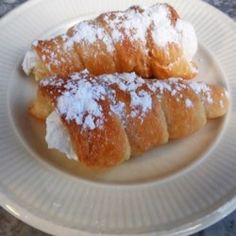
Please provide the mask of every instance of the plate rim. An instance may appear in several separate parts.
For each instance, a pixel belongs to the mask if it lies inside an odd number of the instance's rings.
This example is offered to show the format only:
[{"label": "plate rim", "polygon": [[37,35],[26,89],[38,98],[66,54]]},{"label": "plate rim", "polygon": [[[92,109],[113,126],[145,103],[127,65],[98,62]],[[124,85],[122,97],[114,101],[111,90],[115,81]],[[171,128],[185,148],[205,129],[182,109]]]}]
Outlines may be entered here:
[{"label": "plate rim", "polygon": [[[12,215],[26,223],[31,225],[36,228],[44,232],[48,233],[52,233],[58,235],[64,235],[64,233],[71,233],[71,235],[78,235],[78,233],[89,236],[95,234],[75,229],[77,230],[67,227],[61,226],[51,221],[46,220],[39,217],[27,210],[22,208],[16,203],[11,199],[7,198],[4,193],[0,191],[0,198],[1,206]],[[216,209],[210,214],[193,222],[183,225],[177,229],[171,230],[159,235],[170,235],[174,236],[179,234],[184,235],[191,234],[203,229],[213,224],[218,221],[232,212],[236,209],[236,191],[234,191],[230,200],[225,204]],[[10,20],[18,15],[25,10],[35,5],[39,4],[44,0],[29,0],[10,12],[3,16],[0,21],[0,27],[5,24]],[[232,19],[216,8],[205,2],[201,1],[201,2],[209,7],[214,11],[221,17],[228,22],[227,24],[232,31],[236,33],[236,23]],[[144,234],[138,234],[141,235],[156,235],[156,231],[152,233]],[[105,235],[109,235],[111,234],[103,234]],[[41,223],[38,224],[39,220]],[[194,1],[200,1],[196,0]],[[112,234],[113,235],[117,234]]]}]

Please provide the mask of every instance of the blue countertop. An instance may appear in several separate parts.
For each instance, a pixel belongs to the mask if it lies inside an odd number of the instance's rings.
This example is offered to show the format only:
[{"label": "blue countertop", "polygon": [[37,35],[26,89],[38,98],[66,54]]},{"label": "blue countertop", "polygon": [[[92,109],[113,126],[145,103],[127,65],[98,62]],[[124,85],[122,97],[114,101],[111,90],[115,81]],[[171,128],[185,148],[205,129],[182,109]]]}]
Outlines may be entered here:
[{"label": "blue countertop", "polygon": [[[32,236],[30,235],[39,236],[47,236],[47,234],[41,232],[33,228],[18,220],[1,208],[0,209],[0,236]],[[236,211],[224,219],[212,226],[200,232],[191,236],[236,236]],[[236,20],[236,0],[203,0],[216,7],[222,11],[227,14],[235,20]],[[12,9],[16,7],[27,0],[0,0],[0,17],[2,16]]]}]

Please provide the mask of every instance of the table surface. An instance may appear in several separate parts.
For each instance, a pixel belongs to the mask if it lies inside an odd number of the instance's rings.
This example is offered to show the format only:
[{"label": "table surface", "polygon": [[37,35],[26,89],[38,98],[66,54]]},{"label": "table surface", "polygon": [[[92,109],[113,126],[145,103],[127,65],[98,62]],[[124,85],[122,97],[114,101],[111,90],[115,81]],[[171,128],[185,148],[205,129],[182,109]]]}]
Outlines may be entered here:
[{"label": "table surface", "polygon": [[[12,216],[0,207],[0,236],[32,236],[30,235],[39,236],[47,236],[47,234],[43,233],[38,230],[33,228],[18,220]],[[192,236],[236,236],[236,211],[224,219],[212,226],[200,232],[193,235]],[[222,11],[227,14],[235,20],[236,20],[236,0],[203,0],[216,7]],[[0,17],[7,13],[9,11],[16,7],[27,0],[0,0]]]}]

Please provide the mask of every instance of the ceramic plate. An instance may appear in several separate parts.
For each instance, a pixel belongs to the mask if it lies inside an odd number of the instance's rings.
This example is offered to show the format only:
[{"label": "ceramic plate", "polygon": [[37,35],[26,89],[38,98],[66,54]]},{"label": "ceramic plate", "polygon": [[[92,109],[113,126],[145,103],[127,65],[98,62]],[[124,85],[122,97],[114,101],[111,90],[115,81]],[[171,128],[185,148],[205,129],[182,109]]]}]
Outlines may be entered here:
[{"label": "ceramic plate", "polygon": [[44,231],[56,235],[132,235],[188,235],[212,224],[234,210],[236,206],[236,149],[235,145],[236,127],[236,28],[233,22],[217,10],[198,0],[186,1],[168,0],[179,12],[181,16],[194,24],[199,40],[199,49],[195,59],[200,69],[199,80],[221,84],[229,90],[231,102],[228,114],[223,118],[209,122],[203,129],[191,136],[179,141],[174,141],[146,153],[110,170],[93,172],[82,168],[74,162],[66,161],[62,154],[48,149],[44,140],[45,130],[44,124],[38,123],[27,115],[27,108],[35,95],[35,83],[22,73],[21,66],[22,59],[32,40],[51,36],[64,31],[75,22],[95,16],[102,12],[114,9],[124,9],[134,4],[150,5],[156,3],[156,0],[105,0],[101,1],[89,0],[34,0],[26,3],[3,18],[0,23],[0,112],[0,204],[8,211],[27,223]]}]

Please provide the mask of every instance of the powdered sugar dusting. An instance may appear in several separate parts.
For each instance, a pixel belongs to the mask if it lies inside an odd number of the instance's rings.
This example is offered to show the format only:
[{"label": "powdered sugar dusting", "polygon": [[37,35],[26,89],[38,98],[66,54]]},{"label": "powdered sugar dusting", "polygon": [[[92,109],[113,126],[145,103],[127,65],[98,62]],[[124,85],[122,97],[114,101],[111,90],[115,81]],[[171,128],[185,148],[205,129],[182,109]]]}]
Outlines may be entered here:
[{"label": "powdered sugar dusting", "polygon": [[[148,84],[149,89],[154,92],[158,91],[158,92],[162,94],[166,89],[166,91],[170,91],[172,90],[171,87],[168,83],[169,82],[154,80],[151,81],[150,79],[150,82]],[[173,95],[175,95],[174,93]]]},{"label": "powdered sugar dusting", "polygon": [[77,74],[72,75],[72,80],[69,80],[65,85],[66,91],[62,93],[62,95],[58,97],[57,104],[57,109],[60,114],[65,117],[66,121],[75,121],[78,125],[82,125],[83,128],[91,129],[92,130],[96,128],[100,128],[103,126],[105,117],[104,116],[103,110],[99,102],[104,99],[106,92],[103,86],[97,84],[97,83],[90,81],[85,78],[80,79],[82,78]]},{"label": "powdered sugar dusting", "polygon": [[134,92],[131,92],[131,106],[132,108],[131,117],[136,117],[140,114],[139,110],[140,106],[142,110],[140,117],[141,118],[143,119],[144,118],[146,113],[151,110],[152,106],[152,99],[150,95],[150,94],[145,91],[142,90],[136,93]]},{"label": "powdered sugar dusting", "polygon": [[112,100],[112,103],[110,107],[111,111],[115,113],[119,118],[124,126],[126,126],[126,121],[125,123],[126,117],[125,118],[126,108],[125,103],[121,102],[122,101]]},{"label": "powdered sugar dusting", "polygon": [[151,22],[149,17],[145,17],[145,15],[141,12],[139,7],[135,8],[133,7],[124,12],[118,12],[110,14],[107,14],[104,18],[105,21],[111,30],[112,31],[111,36],[115,43],[120,42],[122,42],[127,36],[130,41],[141,41],[146,42],[146,34],[147,30],[150,25]]},{"label": "powdered sugar dusting", "polygon": [[114,51],[114,46],[112,42],[120,43],[127,38],[130,42],[138,41],[143,43],[141,44],[146,48],[147,38],[147,33],[148,29],[152,28],[152,38],[158,47],[164,47],[171,43],[181,44],[183,46],[187,43],[185,39],[190,39],[194,41],[186,50],[186,55],[190,58],[195,54],[196,50],[197,41],[194,29],[190,24],[178,18],[176,26],[172,25],[169,8],[166,4],[157,4],[144,9],[139,6],[131,7],[125,11],[109,12],[104,15],[103,19],[111,31],[110,37],[104,28],[94,23],[97,21],[85,21],[80,23],[73,27],[74,34],[72,37],[65,40],[65,48],[71,48],[75,42],[85,42],[91,44],[95,43],[97,39],[102,40],[107,45],[107,49],[110,53]]},{"label": "powdered sugar dusting", "polygon": [[[47,47],[43,47],[42,50],[42,55],[41,57],[42,61],[48,70],[51,71],[52,67],[52,66],[56,66],[58,69],[64,62],[65,64],[66,60],[65,55],[62,54],[61,48],[61,44],[56,40],[54,40],[52,44],[53,45],[51,45]],[[35,43],[34,46],[36,45]]]},{"label": "powdered sugar dusting", "polygon": [[[125,11],[109,12],[103,15],[106,26],[96,19],[88,21],[84,21],[79,23],[73,27],[66,33],[62,34],[60,38],[63,42],[57,38],[51,39],[50,42],[53,46],[43,47],[42,49],[43,57],[41,57],[43,63],[49,71],[60,68],[60,67],[68,64],[69,57],[68,56],[77,44],[85,45],[93,47],[94,45],[103,47],[105,43],[106,53],[113,55],[116,51],[115,43],[120,43],[122,44],[125,39],[124,45],[128,43],[132,44],[132,47],[141,47],[142,52],[146,57],[153,48],[149,48],[149,41],[151,40],[153,47],[161,47],[165,49],[172,43],[174,43],[183,48],[184,55],[187,59],[191,60],[197,49],[197,40],[195,32],[191,24],[180,19],[177,19],[176,24],[173,24],[170,11],[170,7],[166,4],[157,4],[144,9],[138,6],[131,7]],[[97,48],[98,53],[94,53],[94,57],[99,61],[99,52],[103,52],[104,48]],[[38,46],[39,40],[32,43],[33,48]],[[196,68],[190,64],[192,66],[192,70],[197,72]],[[173,66],[175,64],[170,62],[169,67]]]},{"label": "powdered sugar dusting", "polygon": [[179,43],[181,38],[181,34],[179,34],[175,27],[171,23],[169,10],[165,4],[158,4],[148,9],[148,16],[149,14],[152,20],[153,18],[153,25],[152,36],[156,44],[160,47],[164,47],[169,43]]},{"label": "powdered sugar dusting", "polygon": [[116,92],[117,91],[111,89],[111,85],[113,84],[117,85],[120,90],[129,94],[131,99],[130,103],[131,113],[131,117],[137,117],[142,120],[143,120],[147,113],[147,112],[151,110],[152,106],[152,99],[150,93],[149,93],[141,88],[145,84],[145,80],[140,77],[139,77],[134,73],[127,73],[117,74],[118,73],[111,75],[104,75],[97,77],[99,78],[99,82],[104,84],[108,86],[110,90],[112,90],[112,99],[111,97],[112,105],[112,110],[120,117],[125,118],[124,114],[125,110],[125,106],[119,101],[118,102],[116,96]]},{"label": "powdered sugar dusting", "polygon": [[[121,42],[125,39],[128,38],[130,42],[137,41],[142,41],[144,46],[146,43],[147,32],[149,28],[152,28],[152,37],[154,41],[158,47],[164,47],[168,45],[168,43],[175,43],[180,44],[186,34],[182,32],[190,32],[192,36],[192,32],[193,28],[189,27],[176,28],[172,23],[169,8],[166,4],[157,4],[148,8],[144,9],[138,6],[129,8],[129,9],[123,12],[117,12],[109,13],[104,16],[104,20],[109,27],[111,31],[111,36],[115,43]],[[179,25],[184,26],[187,24],[181,24],[182,20],[178,19]],[[192,39],[196,40],[196,38],[192,37]]]},{"label": "powdered sugar dusting", "polygon": [[92,22],[86,21],[80,23],[73,27],[74,34],[72,37],[64,36],[65,43],[64,48],[67,50],[71,48],[74,44],[75,43],[83,43],[92,44],[96,43],[97,40],[101,40],[106,45],[107,49],[107,51],[111,53],[114,51],[114,47],[111,39],[104,29],[101,27],[97,25]]},{"label": "powdered sugar dusting", "polygon": [[109,85],[113,84],[117,84],[120,90],[130,92],[135,90],[142,86],[145,82],[145,80],[138,76],[134,73],[124,73],[120,74],[116,73],[114,74],[106,75],[102,75],[98,77],[99,81],[107,83]]},{"label": "powdered sugar dusting", "polygon": [[53,76],[47,79],[43,80],[42,79],[39,83],[41,87],[42,86],[44,87],[49,85],[52,86],[59,87],[63,85],[64,84],[64,80],[56,77],[57,76]]},{"label": "powdered sugar dusting", "polygon": [[188,108],[192,108],[193,107],[193,103],[192,102],[188,97],[185,101],[185,106]]},{"label": "powdered sugar dusting", "polygon": [[201,82],[189,82],[189,85],[193,90],[196,94],[201,94],[201,93],[205,95],[206,97],[206,99],[209,104],[213,103],[212,94],[211,96],[211,91],[210,87],[206,84]]},{"label": "powdered sugar dusting", "polygon": [[[60,87],[57,89],[63,91],[57,99],[57,103],[56,108],[58,113],[65,118],[68,122],[73,121],[82,126],[83,128],[92,130],[96,128],[101,128],[104,126],[105,118],[103,107],[101,106],[102,102],[106,100],[110,106],[109,114],[115,113],[125,127],[129,116],[133,118],[141,119],[142,122],[152,107],[154,95],[161,103],[162,95],[166,92],[175,98],[177,102],[183,103],[187,109],[194,108],[194,103],[190,98],[186,97],[186,90],[190,89],[201,98],[201,99],[204,104],[206,100],[209,104],[213,103],[212,91],[208,85],[202,82],[186,81],[180,78],[173,78],[163,81],[159,81],[154,79],[145,80],[133,73],[111,74],[109,75],[93,76],[86,70],[79,73],[72,74],[69,79],[65,81],[56,77],[52,77],[46,80],[40,81],[40,86],[51,86]],[[222,98],[219,102],[220,106],[224,106]],[[122,100],[124,95],[127,100]]]}]

